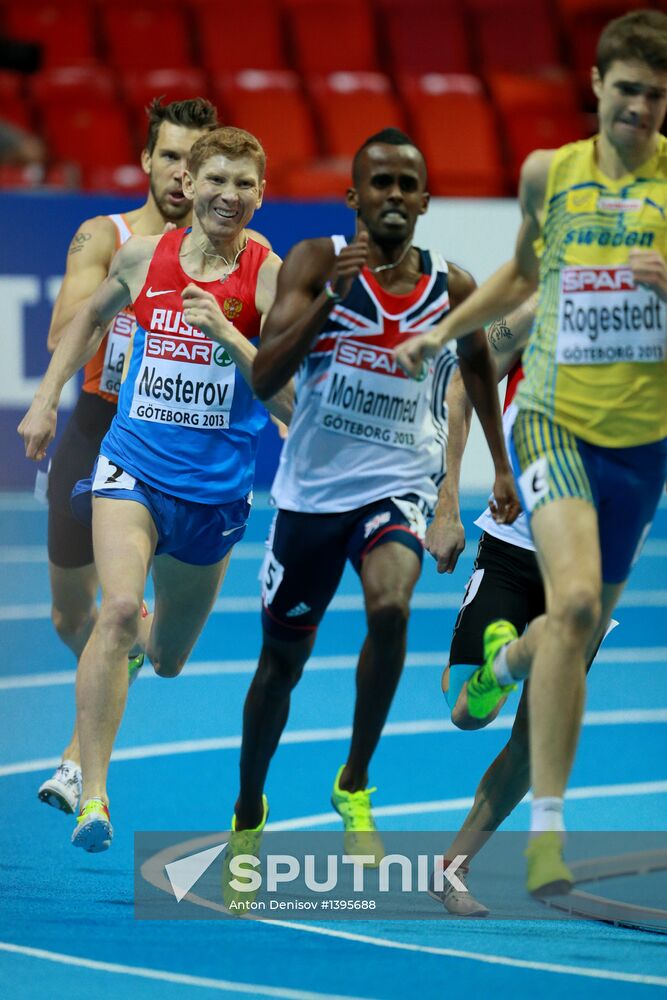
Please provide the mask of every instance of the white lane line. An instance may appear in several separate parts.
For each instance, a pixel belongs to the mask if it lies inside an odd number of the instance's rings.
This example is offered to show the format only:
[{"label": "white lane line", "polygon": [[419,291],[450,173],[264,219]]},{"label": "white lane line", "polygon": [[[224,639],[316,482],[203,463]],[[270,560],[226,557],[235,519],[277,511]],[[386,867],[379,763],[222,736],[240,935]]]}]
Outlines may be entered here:
[{"label": "white lane line", "polygon": [[257,984],[244,983],[176,973],[163,970],[104,962],[0,941],[0,951],[26,956],[64,965],[85,968],[103,972],[212,990],[223,992],[249,995],[255,997],[283,998],[281,1000],[364,1000],[364,998],[352,996],[300,990]]},{"label": "white lane line", "polygon": [[[241,735],[159,743],[114,750],[112,761],[126,761],[192,753],[237,749],[241,747]],[[587,712],[584,717],[584,726],[634,725],[639,724],[667,724],[667,709],[625,709]],[[461,732],[447,719],[426,719],[387,723],[383,731],[383,738]],[[352,733],[351,725],[332,728],[289,730],[281,736],[281,745],[295,745],[349,740]],[[61,761],[57,756],[13,763],[0,766],[0,777],[36,772],[54,767]],[[500,716],[486,730],[510,730],[514,721],[512,716]]]},{"label": "white lane line", "polygon": [[[393,950],[427,954],[519,969],[656,986],[667,986],[667,978],[592,967],[517,959],[506,956],[410,943],[304,923],[257,918],[249,921],[250,925],[255,922],[278,928],[319,935]],[[199,849],[208,843],[208,837],[175,845],[160,852],[142,865],[141,874],[153,886],[171,895],[172,890],[163,873],[165,864],[191,850]],[[188,896],[190,903],[212,911],[225,912],[222,904],[199,896],[191,890]],[[290,822],[303,823],[304,817]]]},{"label": "white lane line", "polygon": [[[8,545],[0,545],[0,563],[11,564],[46,564],[48,560],[47,548],[42,545]],[[266,551],[265,543],[241,542],[234,548],[233,561],[261,561]],[[667,539],[648,539],[642,551],[642,558],[667,558]],[[477,552],[477,541],[467,543],[462,558],[472,558]]]},{"label": "white lane line", "polygon": [[[429,592],[419,592],[413,595],[411,606],[413,610],[458,610],[461,602],[461,593]],[[623,593],[618,607],[662,608],[667,606],[667,589],[630,589]],[[50,603],[25,603],[0,606],[0,621],[42,620],[51,618]],[[219,597],[210,614],[245,613],[260,614],[260,600],[258,596]],[[363,598],[361,594],[348,594],[335,597],[329,607],[328,612],[351,612],[364,611]]]},{"label": "white lane line", "polygon": [[[571,800],[581,800],[667,794],[667,780],[635,783],[576,787],[566,790],[566,799]],[[460,798],[381,806],[373,806],[373,816],[406,816],[469,810],[474,802],[473,796]],[[267,824],[266,830],[278,831],[301,830],[340,822],[340,815],[333,811]],[[532,797],[530,793],[523,798],[522,803],[529,803]]]},{"label": "white lane line", "polygon": [[[667,646],[638,647],[621,647],[599,651],[595,663],[610,666],[667,663]],[[206,661],[195,661],[188,663],[182,678],[254,674],[258,661],[253,658]],[[69,685],[74,683],[76,674],[73,670],[28,674],[10,675],[0,678],[0,690],[10,690]],[[358,655],[337,655],[313,657],[308,661],[307,672],[339,671],[356,669]],[[449,653],[445,650],[407,654],[405,668],[443,668]],[[157,676],[149,667],[139,674],[138,680],[158,680]]]},{"label": "white lane line", "polygon": [[301,924],[285,921],[260,920],[260,922],[297,931],[341,939],[393,950],[405,951],[461,959],[486,964],[595,979],[667,987],[667,977],[630,973],[597,968],[517,959],[498,955],[472,952],[434,946],[420,945],[367,935],[319,927],[311,924]]}]

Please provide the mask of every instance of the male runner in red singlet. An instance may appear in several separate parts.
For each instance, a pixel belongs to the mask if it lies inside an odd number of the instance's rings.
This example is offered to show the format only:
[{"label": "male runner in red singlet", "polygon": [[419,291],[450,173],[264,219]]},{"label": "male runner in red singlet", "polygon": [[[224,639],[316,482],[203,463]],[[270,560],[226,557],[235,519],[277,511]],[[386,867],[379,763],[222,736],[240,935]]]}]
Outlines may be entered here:
[{"label": "male runner in red singlet", "polygon": [[[152,568],[155,590],[155,615],[143,644],[159,676],[174,677],[181,670],[204,625],[224,577],[233,545],[243,536],[249,509],[257,440],[268,416],[247,385],[262,318],[273,302],[279,257],[250,237],[246,228],[264,194],[265,153],[255,137],[240,129],[220,128],[202,136],[191,148],[182,191],[193,203],[192,226],[155,237],[134,237],[114,256],[108,276],[72,321],[55,352],[32,405],[19,427],[29,458],[41,460],[55,433],[57,405],[64,384],[96,351],[109,321],[132,302],[138,322],[116,415],[102,443],[91,480],[76,485],[78,503],[92,497],[94,556],[103,596],[99,615],[80,658],[77,679],[77,717],[83,777],[82,804],[72,843],[94,853],[109,848],[112,837],[106,782],[109,760],[127,696],[128,678],[122,664],[139,636],[140,613],[147,572]],[[280,419],[290,420],[292,391],[287,386],[268,405]]]},{"label": "male runner in red singlet", "polygon": [[[339,235],[300,243],[290,253],[279,276],[278,294],[253,371],[253,385],[260,398],[270,398],[303,364],[298,384],[296,409],[272,491],[278,509],[263,571],[263,644],[258,669],[246,698],[241,756],[241,784],[226,861],[256,844],[269,812],[263,788],[270,761],[287,720],[290,697],[311,652],[319,623],[337,588],[348,557],[362,580],[368,629],[357,669],[357,696],[350,754],[335,779],[332,802],[344,820],[346,853],[368,855],[378,864],[383,849],[371,815],[368,767],[386,719],[403,667],[411,596],[421,570],[426,515],[431,511],[445,474],[446,420],[445,391],[457,359],[447,351],[425,367],[420,384],[404,378],[394,361],[393,348],[416,331],[429,328],[473,291],[475,281],[462,269],[412,245],[415,223],[428,207],[425,159],[409,138],[395,129],[387,129],[369,138],[356,154],[347,204],[357,214],[357,235],[351,242]],[[458,353],[465,380],[484,426],[496,467],[495,493],[501,518],[511,520],[519,510],[502,439],[495,376],[482,330],[459,342]],[[225,902],[242,902],[223,878]]]},{"label": "male runner in red singlet", "polygon": [[[96,621],[98,577],[93,558],[92,529],[74,518],[69,503],[74,484],[89,474],[115,413],[123,366],[134,327],[134,314],[131,305],[116,316],[94,357],[85,365],[83,390],[55,451],[49,471],[48,553],[52,599],[52,618],[56,631],[78,660]],[[183,176],[191,146],[198,138],[216,126],[216,108],[207,100],[198,98],[163,104],[156,98],[147,109],[148,131],[141,164],[149,180],[149,191],[144,205],[123,215],[100,216],[84,221],[74,236],[69,249],[65,277],[53,311],[47,347],[52,353],[71,319],[106,278],[114,255],[132,234],[147,236],[190,223],[191,203],[183,194]],[[54,774],[40,786],[39,799],[70,814],[76,810],[81,790],[80,755],[76,728]],[[135,678],[144,659],[141,654],[129,660],[130,681]],[[252,237],[264,243],[263,238],[252,232]]]}]

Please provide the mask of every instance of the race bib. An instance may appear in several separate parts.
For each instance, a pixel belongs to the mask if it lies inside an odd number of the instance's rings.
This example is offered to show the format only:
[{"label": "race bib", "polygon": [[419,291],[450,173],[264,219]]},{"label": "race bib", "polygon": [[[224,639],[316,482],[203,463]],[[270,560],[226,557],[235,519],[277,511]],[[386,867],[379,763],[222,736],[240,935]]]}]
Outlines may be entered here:
[{"label": "race bib", "polygon": [[200,332],[183,321],[179,312],[177,321],[169,324],[176,332],[168,334],[154,331],[145,333],[144,351],[139,372],[134,383],[130,417],[151,422],[201,428],[210,430],[227,429],[230,425],[230,416],[234,395],[236,366],[222,345],[215,344]]},{"label": "race bib", "polygon": [[117,396],[120,390],[124,366],[132,336],[136,323],[133,315],[126,312],[120,312],[111,323],[107,336],[107,342],[100,380],[99,388],[106,393]]},{"label": "race bib", "polygon": [[660,362],[665,359],[667,342],[667,307],[655,293],[634,283],[631,269],[625,265],[608,267],[564,267],[561,272],[558,325],[557,360],[562,365],[602,365],[620,362]]},{"label": "race bib", "polygon": [[392,350],[371,344],[340,338],[336,343],[332,360],[323,386],[318,421],[323,428],[352,438],[378,442],[392,446],[413,449],[418,444],[426,403],[426,394],[423,384],[407,377],[397,364]]},{"label": "race bib", "polygon": [[136,483],[136,479],[122,469],[119,465],[108,460],[105,456],[100,454],[96,465],[94,477],[92,485],[92,491],[107,490],[113,489],[134,490]]}]

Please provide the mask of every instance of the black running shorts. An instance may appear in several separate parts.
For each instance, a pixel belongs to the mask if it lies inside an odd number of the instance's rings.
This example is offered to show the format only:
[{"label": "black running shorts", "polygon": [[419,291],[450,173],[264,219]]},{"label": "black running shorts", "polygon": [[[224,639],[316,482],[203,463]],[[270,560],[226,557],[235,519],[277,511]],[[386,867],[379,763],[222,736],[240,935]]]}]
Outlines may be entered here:
[{"label": "black running shorts", "polygon": [[116,412],[116,404],[107,401],[94,393],[82,392],[71,416],[60,437],[50,465],[48,484],[48,553],[50,562],[61,568],[79,568],[93,563],[92,530],[75,519],[71,511],[70,500],[73,487],[77,481],[90,476],[100,450],[100,445]]},{"label": "black running shorts", "polygon": [[450,651],[449,664],[481,665],[483,661],[483,634],[487,625],[498,619],[506,619],[513,623],[520,636],[530,621],[545,612],[544,590],[535,554],[531,551],[508,543],[483,532],[480,540],[474,566],[454,628]]},{"label": "black running shorts", "polygon": [[426,525],[424,514],[415,496],[405,496],[380,500],[355,510],[341,513],[317,514],[279,510],[274,519],[267,544],[267,552],[262,569],[262,622],[266,634],[285,641],[296,641],[314,633],[336,591],[348,558],[359,575],[365,557],[372,549],[387,542],[397,542],[413,550],[421,563],[423,556],[423,541]]}]

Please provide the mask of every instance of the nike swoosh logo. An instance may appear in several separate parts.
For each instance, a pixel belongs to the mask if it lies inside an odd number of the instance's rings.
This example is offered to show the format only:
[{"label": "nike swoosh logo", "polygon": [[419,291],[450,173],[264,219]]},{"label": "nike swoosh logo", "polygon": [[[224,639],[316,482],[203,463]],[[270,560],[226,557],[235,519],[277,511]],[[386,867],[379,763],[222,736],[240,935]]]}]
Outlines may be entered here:
[{"label": "nike swoosh logo", "polygon": [[245,525],[241,525],[236,527],[222,531],[222,536],[227,536],[236,531],[241,529]]},{"label": "nike swoosh logo", "polygon": [[150,298],[162,295],[171,293],[177,291],[174,289],[162,290],[158,290],[154,291],[150,286],[146,293],[146,297]]}]

